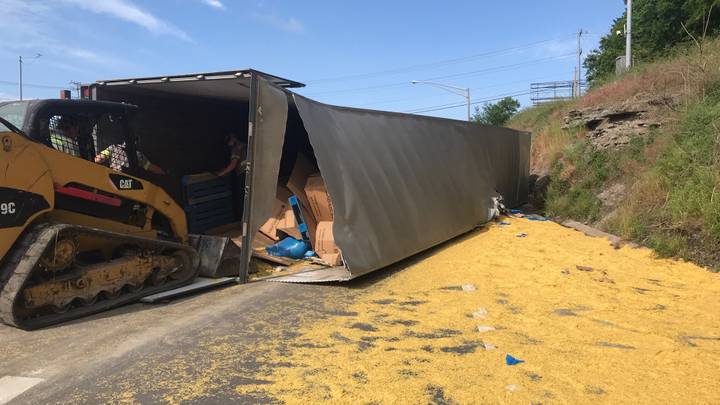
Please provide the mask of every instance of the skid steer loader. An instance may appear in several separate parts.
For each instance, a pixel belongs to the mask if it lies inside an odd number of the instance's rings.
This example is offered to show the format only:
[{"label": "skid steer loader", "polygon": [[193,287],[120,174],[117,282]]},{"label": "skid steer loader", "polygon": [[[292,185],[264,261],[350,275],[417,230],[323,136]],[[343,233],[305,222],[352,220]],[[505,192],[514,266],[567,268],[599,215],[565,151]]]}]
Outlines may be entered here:
[{"label": "skid steer loader", "polygon": [[240,266],[239,249],[225,238],[189,235],[185,211],[165,190],[146,179],[147,159],[138,150],[131,123],[136,107],[127,104],[84,100],[35,100],[0,103],[0,304],[0,322],[24,329],[33,329],[91,314],[137,300],[142,297],[188,284],[200,273],[214,274],[221,267],[238,273]]}]

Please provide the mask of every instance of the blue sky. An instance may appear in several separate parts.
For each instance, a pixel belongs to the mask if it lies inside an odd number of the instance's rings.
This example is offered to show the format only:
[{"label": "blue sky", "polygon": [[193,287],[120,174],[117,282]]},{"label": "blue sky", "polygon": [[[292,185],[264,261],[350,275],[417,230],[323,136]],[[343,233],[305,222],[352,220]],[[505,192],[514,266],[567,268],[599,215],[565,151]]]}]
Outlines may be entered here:
[{"label": "blue sky", "polygon": [[[0,99],[17,99],[18,55],[25,56],[25,98],[52,98],[71,81],[89,82],[106,79],[227,70],[251,67],[308,84],[299,92],[322,102],[375,109],[406,112],[462,103],[461,97],[431,86],[410,84],[410,80],[430,80],[471,89],[475,101],[528,92],[531,82],[571,80],[575,64],[576,32],[581,28],[588,32],[582,41],[584,50],[592,49],[624,7],[623,0],[604,0],[426,1],[363,1],[207,0],[0,0],[3,15],[0,27]],[[467,110],[462,107],[426,112],[430,115],[464,119]],[[530,104],[529,94],[517,96],[524,106]]]}]

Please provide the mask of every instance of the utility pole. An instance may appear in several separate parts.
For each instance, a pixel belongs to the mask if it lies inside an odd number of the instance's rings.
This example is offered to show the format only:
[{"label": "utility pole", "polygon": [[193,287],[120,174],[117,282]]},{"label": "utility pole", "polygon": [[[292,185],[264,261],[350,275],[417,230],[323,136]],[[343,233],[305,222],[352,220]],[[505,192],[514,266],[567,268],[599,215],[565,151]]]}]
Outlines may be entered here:
[{"label": "utility pole", "polygon": [[75,88],[77,95],[77,99],[80,99],[81,97],[81,89],[82,83],[78,81],[70,81],[69,84],[73,85]]},{"label": "utility pole", "polygon": [[21,102],[23,99],[23,57],[19,55],[19,98]]},{"label": "utility pole", "polygon": [[[19,57],[19,98],[21,102],[23,99],[23,57],[21,54]],[[41,57],[42,55],[38,52],[34,58],[32,58],[31,62]]]},{"label": "utility pole", "polygon": [[577,44],[577,63],[576,72],[575,83],[573,91],[573,97],[578,98],[581,96],[582,66],[582,35],[586,32],[582,29],[580,29],[577,34],[578,43]]},{"label": "utility pole", "polygon": [[632,46],[632,0],[627,0],[627,5],[626,28],[626,57],[625,55],[626,69],[629,70],[633,66]]}]

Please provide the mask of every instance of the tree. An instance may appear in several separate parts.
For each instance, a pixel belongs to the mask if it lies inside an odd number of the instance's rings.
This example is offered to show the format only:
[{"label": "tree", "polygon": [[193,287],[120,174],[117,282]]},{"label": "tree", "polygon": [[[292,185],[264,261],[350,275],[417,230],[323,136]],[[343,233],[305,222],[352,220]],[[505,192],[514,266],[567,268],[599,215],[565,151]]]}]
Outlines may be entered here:
[{"label": "tree", "polygon": [[496,103],[485,103],[482,108],[482,111],[479,107],[475,107],[475,112],[471,120],[477,122],[488,125],[503,126],[517,113],[520,107],[520,103],[515,99],[511,97],[506,97]]},{"label": "tree", "polygon": [[[694,36],[701,37],[704,31],[704,22],[709,16],[708,34],[717,32],[720,27],[720,0],[634,0],[633,29],[633,50],[635,63],[642,62],[650,62],[656,59],[667,55],[670,50],[677,45],[691,39],[685,28]],[[599,49],[592,51],[586,59],[584,65],[587,70],[587,79],[592,82],[614,73],[615,69],[615,59],[625,54],[625,33],[626,12],[620,17],[614,20],[610,32],[601,39]]]},{"label": "tree", "polygon": [[625,14],[614,20],[610,33],[601,38],[599,49],[591,51],[584,61],[584,66],[587,70],[586,76],[588,81],[593,82],[615,72],[616,57],[625,54],[625,38],[623,34],[626,18]]}]

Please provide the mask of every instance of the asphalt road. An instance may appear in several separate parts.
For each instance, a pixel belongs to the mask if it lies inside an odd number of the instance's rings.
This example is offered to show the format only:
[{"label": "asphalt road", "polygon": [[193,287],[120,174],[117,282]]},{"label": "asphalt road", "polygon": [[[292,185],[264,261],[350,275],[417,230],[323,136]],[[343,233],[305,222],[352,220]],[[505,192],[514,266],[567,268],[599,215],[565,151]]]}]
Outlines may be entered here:
[{"label": "asphalt road", "polygon": [[[287,339],[295,335],[300,318],[315,317],[319,319],[338,314],[338,310],[353,292],[350,286],[285,284],[270,282],[257,282],[234,286],[161,305],[135,304],[67,324],[32,332],[27,332],[0,325],[0,376],[18,376],[36,378],[43,381],[9,402],[13,404],[125,402],[122,394],[143,381],[133,381],[132,377],[140,368],[157,367],[170,363],[178,353],[192,353],[202,339],[223,337],[225,344],[230,344],[246,355],[236,365],[239,371],[246,369],[249,376],[254,375],[262,361],[262,353],[255,352],[258,344],[273,339]],[[229,382],[203,397],[203,403],[226,403],[230,401],[255,402],[272,402],[272,397],[240,395],[233,388],[236,384]],[[173,391],[172,385],[164,388],[135,390],[132,402],[155,403]],[[191,381],[204,373],[202,355],[198,353],[198,360],[176,377]]]},{"label": "asphalt road", "polygon": [[[720,403],[717,366],[720,362],[720,276],[687,262],[660,259],[647,249],[618,246],[604,238],[592,238],[554,223],[508,217],[502,224],[495,224],[461,237],[397,265],[349,283],[314,285],[257,282],[213,291],[158,306],[135,304],[61,326],[30,332],[0,326],[0,404],[16,390],[28,389],[12,400],[12,404],[65,404],[326,403],[390,404],[559,403]],[[523,362],[508,362],[508,355]]]}]

